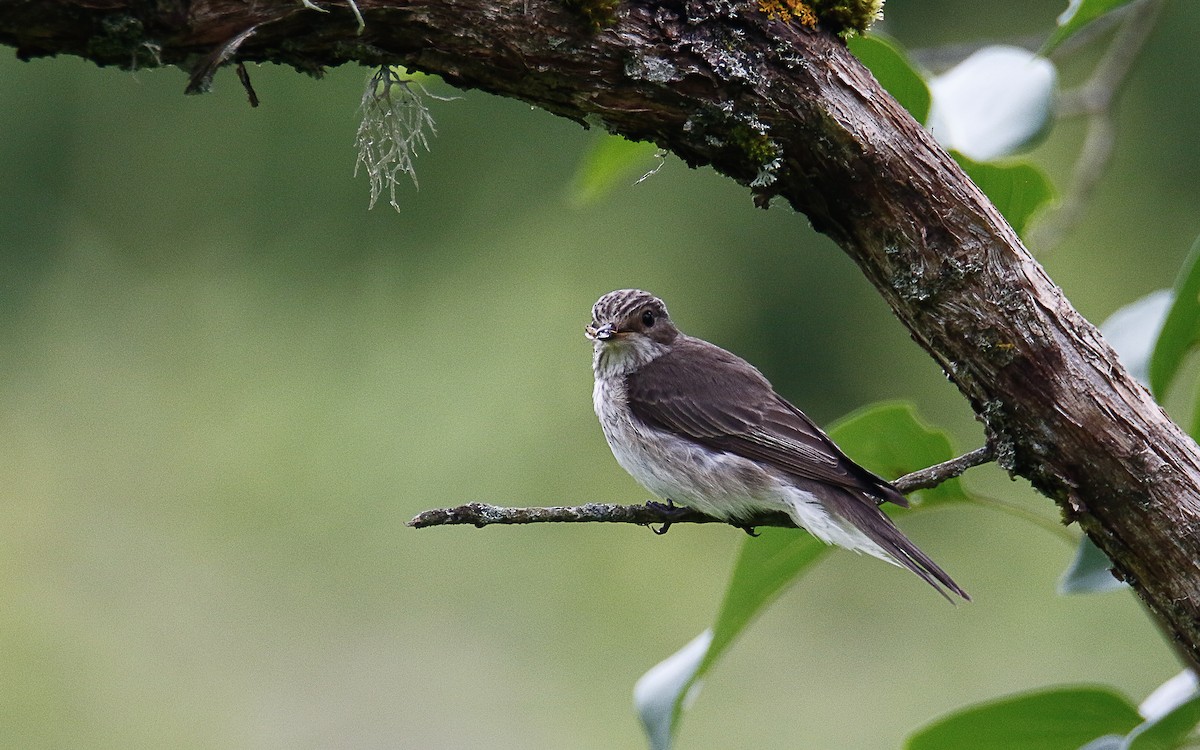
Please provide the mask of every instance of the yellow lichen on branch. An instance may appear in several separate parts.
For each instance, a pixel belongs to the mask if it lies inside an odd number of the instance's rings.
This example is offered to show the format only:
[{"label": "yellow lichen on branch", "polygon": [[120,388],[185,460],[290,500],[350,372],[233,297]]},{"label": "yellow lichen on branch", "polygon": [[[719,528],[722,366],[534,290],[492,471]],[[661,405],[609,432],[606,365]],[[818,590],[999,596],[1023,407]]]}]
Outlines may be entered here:
[{"label": "yellow lichen on branch", "polygon": [[787,22],[794,20],[807,27],[814,27],[819,23],[841,34],[865,33],[874,22],[882,17],[883,0],[757,0],[758,8],[771,19]]},{"label": "yellow lichen on branch", "polygon": [[789,22],[794,19],[798,20],[803,25],[809,27],[815,27],[818,20],[816,14],[810,6],[800,0],[758,0],[759,9],[766,14],[773,20],[781,20],[785,22]]}]

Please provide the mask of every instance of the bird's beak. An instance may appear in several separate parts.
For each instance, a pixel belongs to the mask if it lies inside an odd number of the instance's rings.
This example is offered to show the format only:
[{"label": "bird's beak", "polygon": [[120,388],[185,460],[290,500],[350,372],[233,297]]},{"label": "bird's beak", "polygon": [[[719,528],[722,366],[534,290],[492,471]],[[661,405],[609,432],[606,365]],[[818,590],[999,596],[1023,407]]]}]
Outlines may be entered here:
[{"label": "bird's beak", "polygon": [[587,337],[592,340],[606,341],[614,337],[615,333],[615,328],[613,324],[609,323],[598,326],[590,324],[585,327],[585,333]]}]

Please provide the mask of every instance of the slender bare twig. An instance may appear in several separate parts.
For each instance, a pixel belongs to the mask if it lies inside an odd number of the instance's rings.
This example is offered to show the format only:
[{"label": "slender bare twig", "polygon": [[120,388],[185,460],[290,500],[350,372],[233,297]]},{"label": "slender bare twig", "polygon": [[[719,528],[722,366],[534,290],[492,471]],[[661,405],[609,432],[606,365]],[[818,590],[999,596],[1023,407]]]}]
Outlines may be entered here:
[{"label": "slender bare twig", "polygon": [[[480,528],[495,524],[507,525],[541,523],[630,523],[640,525],[663,523],[725,523],[724,519],[718,519],[690,509],[651,502],[643,505],[629,505],[590,503],[578,506],[528,507],[504,507],[481,503],[470,503],[455,507],[427,510],[414,517],[407,525],[416,528],[424,528],[429,526],[470,524]],[[784,512],[753,518],[753,526],[795,526]]]},{"label": "slender bare twig", "polygon": [[254,24],[233,36],[211,52],[194,67],[185,91],[188,94],[206,93],[211,86],[213,77],[220,66],[235,56],[239,48],[259,29],[261,24]]},{"label": "slender bare twig", "polygon": [[[978,39],[966,42],[954,42],[931,47],[908,49],[909,58],[931,74],[942,74],[983,48],[1000,44],[1021,47],[1031,52],[1037,52],[1044,47],[1049,37],[1049,32],[1007,37]],[[1111,32],[1113,28],[1123,23],[1130,15],[1142,13],[1146,10],[1144,6],[1146,2],[1154,2],[1158,0],[1142,0],[1104,14],[1091,22],[1060,44],[1048,56],[1054,60],[1067,59],[1080,50],[1087,47]]]},{"label": "slender bare twig", "polygon": [[1163,5],[1163,0],[1144,0],[1127,6],[1120,27],[1102,59],[1084,84],[1062,95],[1059,107],[1059,117],[1088,116],[1087,131],[1074,168],[1070,184],[1061,203],[1032,230],[1030,245],[1043,253],[1059,243],[1069,230],[1077,225],[1094,190],[1105,172],[1113,151],[1116,129],[1113,101],[1126,81],[1152,30]]},{"label": "slender bare twig", "polygon": [[[1105,173],[1113,151],[1116,130],[1113,101],[1125,83],[1155,24],[1165,0],[1139,0],[1095,20],[1055,49],[1049,56],[1060,61],[1110,33],[1115,25],[1118,29],[1098,64],[1082,84],[1061,93],[1057,107],[1057,118],[1087,117],[1087,130],[1067,188],[1060,203],[1044,214],[1031,231],[1031,246],[1043,254],[1061,242],[1064,237],[1079,221],[1095,188]],[[995,39],[913,50],[909,52],[910,58],[926,70],[939,75],[982,48],[998,43]],[[1046,35],[1031,35],[1003,41],[1035,52],[1046,43]]]},{"label": "slender bare twig", "polygon": [[250,80],[249,74],[243,62],[239,60],[236,65],[237,75],[248,97],[248,101],[252,107],[258,107],[260,102]]},{"label": "slender bare twig", "polygon": [[892,483],[900,492],[907,494],[922,489],[932,488],[950,479],[960,476],[968,469],[994,460],[995,452],[991,445],[985,445],[956,458],[904,475]]},{"label": "slender bare twig", "polygon": [[[691,509],[652,502],[639,505],[627,505],[592,503],[576,506],[532,507],[503,507],[480,503],[470,503],[456,507],[434,509],[422,512],[409,521],[408,525],[415,528],[444,525],[459,525],[468,524],[480,527],[496,524],[506,525],[540,523],[629,523],[638,525],[692,523],[731,523],[725,519],[716,518]],[[969,468],[991,461],[995,455],[990,446],[985,446],[953,459],[903,476],[892,483],[903,493],[927,489],[959,476]],[[791,518],[783,512],[765,512],[745,521],[730,524],[741,527],[769,526],[796,527]]]}]

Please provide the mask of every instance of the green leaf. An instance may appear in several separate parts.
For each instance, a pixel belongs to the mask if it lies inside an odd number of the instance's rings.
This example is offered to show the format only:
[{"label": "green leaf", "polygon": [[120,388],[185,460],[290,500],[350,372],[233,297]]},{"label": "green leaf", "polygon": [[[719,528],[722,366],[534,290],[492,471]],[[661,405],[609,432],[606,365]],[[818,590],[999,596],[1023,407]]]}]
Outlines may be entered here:
[{"label": "green leaf", "polygon": [[1131,2],[1131,0],[1070,0],[1067,9],[1057,17],[1058,28],[1043,47],[1041,54],[1046,54],[1091,22],[1108,13]]},{"label": "green leaf", "polygon": [[929,90],[924,80],[909,60],[898,43],[891,39],[875,34],[867,36],[853,36],[847,42],[849,49],[863,64],[867,66],[878,81],[918,122],[925,124],[930,110],[931,98]]},{"label": "green leaf", "polygon": [[[694,649],[686,658],[683,652],[694,648],[700,637],[653,669],[640,681],[635,701],[654,750],[667,750],[677,729],[686,698],[695,694],[694,688],[753,619],[790,584],[822,558],[831,548],[802,530],[763,527],[759,538],[748,538],[743,545],[703,657],[697,660]],[[955,456],[948,436],[920,422],[910,404],[885,402],[861,409],[833,425],[828,434],[850,455],[868,469],[890,478],[948,460]],[[954,480],[932,490],[925,490],[923,508],[934,500],[947,501],[966,498],[959,482]],[[676,675],[692,670],[688,679],[664,679],[657,682],[664,688],[655,690],[641,688],[655,670]],[[661,706],[666,691],[674,691],[670,720],[664,733]]]},{"label": "green leaf", "polygon": [[1187,433],[1195,439],[1199,439],[1200,433],[1200,395],[1198,395],[1193,407],[1193,411],[1191,425]]},{"label": "green leaf", "polygon": [[1151,391],[1160,402],[1165,398],[1167,391],[1187,353],[1200,342],[1200,239],[1196,239],[1176,281],[1174,301],[1168,311],[1151,356],[1149,372]]},{"label": "green leaf", "polygon": [[1158,289],[1114,311],[1099,327],[1103,336],[1117,353],[1120,360],[1130,374],[1142,384],[1149,387],[1149,372],[1151,356],[1162,329],[1167,314],[1174,301],[1174,292],[1170,289]]},{"label": "green leaf", "polygon": [[1035,213],[1054,198],[1054,190],[1049,180],[1041,170],[1032,164],[1024,161],[1004,162],[976,162],[957,152],[952,152],[955,159],[975,183],[989,198],[1018,234],[1022,235]]},{"label": "green leaf", "polygon": [[669,750],[673,740],[673,731],[682,706],[686,706],[702,685],[696,678],[696,673],[712,642],[712,630],[705,630],[681,649],[646,672],[637,682],[634,688],[634,704],[652,750]]},{"label": "green leaf", "polygon": [[[860,464],[883,477],[892,480],[910,472],[949,460],[956,455],[951,440],[946,433],[923,422],[910,403],[894,401],[869,405],[846,416],[831,428],[830,434],[839,445]],[[966,495],[960,481],[956,478],[929,489],[918,491],[922,504],[966,500]]]},{"label": "green leaf", "polygon": [[1081,746],[1105,735],[1128,733],[1142,721],[1135,706],[1119,694],[1100,688],[1070,687],[1018,695],[966,708],[936,721],[913,734],[906,743],[906,750],[1014,750],[1078,750]]},{"label": "green leaf", "polygon": [[[747,539],[744,543],[713,630],[713,640],[698,673],[701,677],[749,623],[794,580],[814,564],[831,548],[805,532],[779,528],[763,528],[759,538]],[[886,402],[866,407],[847,416],[831,427],[829,434],[840,447],[866,468],[890,478],[954,458],[954,452],[948,436],[921,423],[910,403]],[[965,498],[957,479],[927,492],[944,500]]]},{"label": "green leaf", "polygon": [[[771,527],[759,529],[760,537],[745,540],[714,627],[703,633],[682,649],[648,671],[635,688],[635,704],[653,750],[669,750],[687,703],[696,693],[705,675],[752,620],[793,581],[825,555],[831,548],[802,530]],[[669,674],[673,670],[684,679],[659,679],[656,688],[647,687],[647,680],[656,672]],[[694,645],[707,640],[707,646],[698,659]],[[666,701],[670,707],[669,716],[661,709]]]},{"label": "green leaf", "polygon": [[1095,593],[1101,593],[1124,588],[1128,585],[1116,578],[1111,574],[1112,561],[1085,535],[1081,540],[1072,562],[1060,581],[1058,588],[1059,593],[1065,595]]},{"label": "green leaf", "polygon": [[657,148],[653,143],[631,141],[619,136],[604,134],[593,142],[583,155],[572,179],[571,200],[578,205],[589,205],[601,200],[620,184],[633,182],[635,175],[647,173],[655,168],[654,156]]},{"label": "green leaf", "polygon": [[823,557],[831,548],[806,532],[781,528],[762,528],[757,539],[748,539],[744,542],[713,630],[713,641],[700,666],[697,677],[705,674],[750,622],[794,580]]},{"label": "green leaf", "polygon": [[932,99],[928,129],[945,148],[962,153],[975,160],[989,162],[1027,148],[1049,130],[1054,112],[1057,71],[1052,61],[1021,48],[1007,45],[990,45],[980,49],[946,72],[931,79],[928,83]]},{"label": "green leaf", "polygon": [[1162,716],[1145,722],[1130,733],[1122,750],[1174,750],[1185,747],[1189,736],[1200,721],[1200,695],[1194,695]]}]

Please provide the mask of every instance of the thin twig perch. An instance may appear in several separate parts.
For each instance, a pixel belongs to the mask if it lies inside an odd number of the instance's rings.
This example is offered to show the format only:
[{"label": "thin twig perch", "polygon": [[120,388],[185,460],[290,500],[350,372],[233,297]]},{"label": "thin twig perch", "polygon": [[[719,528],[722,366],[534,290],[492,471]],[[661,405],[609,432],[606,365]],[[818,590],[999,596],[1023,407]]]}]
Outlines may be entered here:
[{"label": "thin twig perch", "polygon": [[[530,507],[510,508],[481,503],[469,503],[455,507],[426,510],[414,517],[407,525],[416,528],[424,528],[429,526],[470,524],[480,528],[495,524],[507,525],[541,523],[629,523],[637,525],[695,523],[729,523],[688,508],[671,507],[656,503],[629,505],[590,503],[578,506]],[[903,493],[929,488],[960,475],[969,468],[992,460],[994,455],[990,446],[984,446],[954,459],[905,475],[892,483]],[[754,527],[759,526],[796,527],[787,513],[762,513],[745,522],[731,525]]]}]

